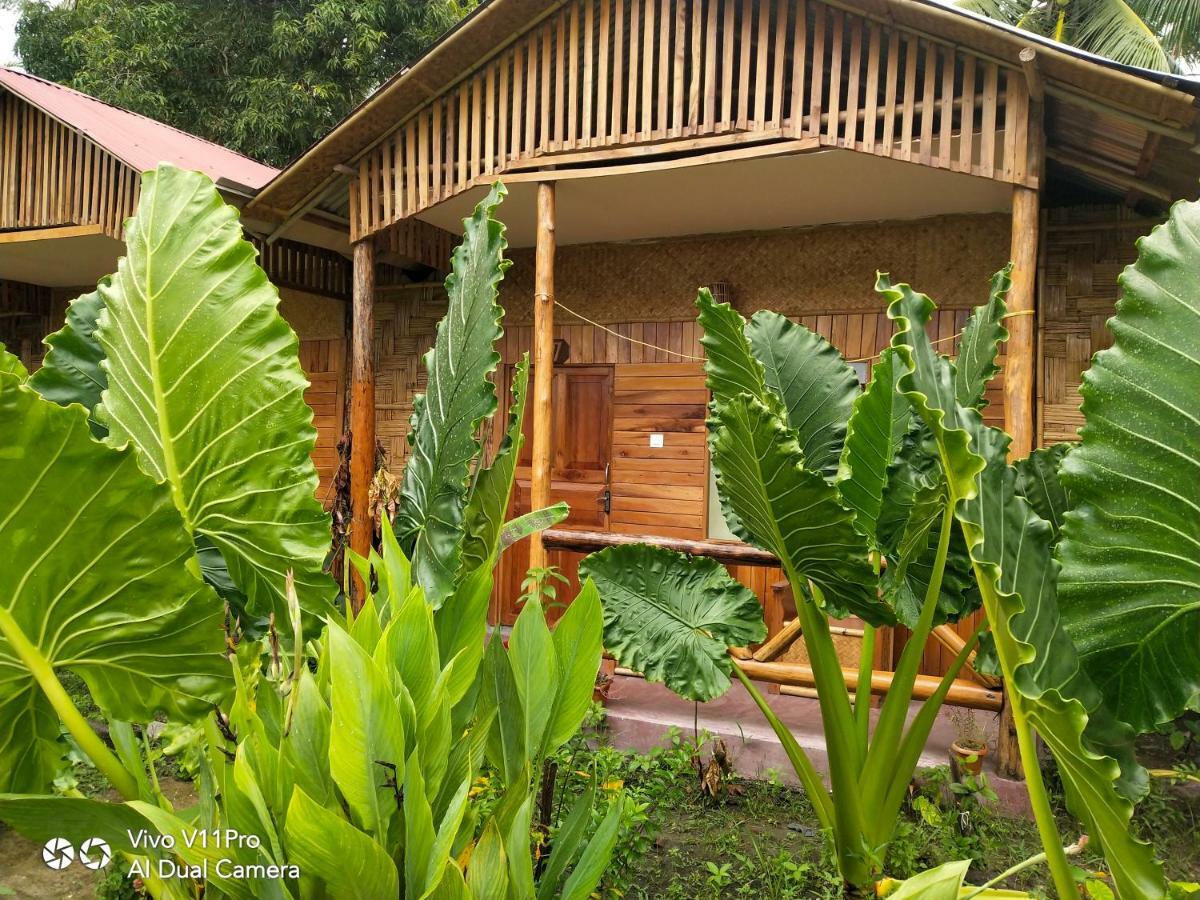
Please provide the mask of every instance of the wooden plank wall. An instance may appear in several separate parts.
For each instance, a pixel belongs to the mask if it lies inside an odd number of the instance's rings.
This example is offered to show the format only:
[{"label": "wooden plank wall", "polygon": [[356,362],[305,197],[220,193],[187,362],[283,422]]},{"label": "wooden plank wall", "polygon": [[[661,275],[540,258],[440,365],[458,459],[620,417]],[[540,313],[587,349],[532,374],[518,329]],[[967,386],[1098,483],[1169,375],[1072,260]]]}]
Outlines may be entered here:
[{"label": "wooden plank wall", "polygon": [[75,224],[97,224],[111,237],[121,239],[124,219],[133,214],[140,189],[140,177],[125,164],[77,132],[66,127],[10,93],[0,91],[0,229],[38,228]]},{"label": "wooden plank wall", "polygon": [[[705,416],[708,397],[702,363],[692,362],[675,364],[656,362],[621,364],[614,366],[612,470],[611,474],[612,506],[609,525],[613,532],[696,539],[707,536],[708,453],[705,443]],[[662,435],[663,447],[650,447],[650,434]]]},{"label": "wooden plank wall", "polygon": [[372,234],[476,185],[547,164],[607,163],[646,155],[655,150],[696,153],[779,140],[805,141],[811,147],[838,147],[1013,183],[1037,184],[1024,137],[1028,98],[1022,74],[943,42],[815,0],[569,0],[413,114],[358,162],[358,177],[350,183],[351,240]]}]

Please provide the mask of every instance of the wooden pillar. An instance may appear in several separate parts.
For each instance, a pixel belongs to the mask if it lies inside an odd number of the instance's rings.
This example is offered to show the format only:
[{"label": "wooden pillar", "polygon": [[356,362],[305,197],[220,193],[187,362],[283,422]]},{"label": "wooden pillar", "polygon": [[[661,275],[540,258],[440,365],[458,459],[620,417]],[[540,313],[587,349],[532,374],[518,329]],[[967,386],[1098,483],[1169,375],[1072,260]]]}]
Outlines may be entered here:
[{"label": "wooden pillar", "polygon": [[[556,246],[555,225],[555,187],[552,182],[538,183],[534,295],[534,334],[533,338],[534,372],[531,494],[532,509],[540,509],[550,505],[551,479],[552,396],[554,327],[554,258]],[[541,533],[531,537],[530,568],[545,568],[547,559]]]},{"label": "wooden pillar", "polygon": [[[375,248],[371,236],[353,244],[353,270],[351,344],[351,411],[350,422],[351,444],[350,477],[351,507],[350,548],[365,558],[370,552],[373,534],[373,524],[369,500],[369,489],[375,473],[375,387],[374,330]],[[360,608],[365,597],[366,587],[355,569],[352,594],[355,609]]]},{"label": "wooden pillar", "polygon": [[[1004,373],[1005,430],[1011,435],[1010,457],[1025,458],[1038,444],[1035,390],[1038,368],[1035,309],[1040,217],[1040,186],[1044,176],[1045,145],[1043,127],[1044,92],[1035,50],[1026,47],[1020,55],[1025,77],[1024,92],[1027,97],[1026,157],[1028,172],[1038,178],[1038,188],[1014,183],[1012,196],[1011,237],[1012,285],[1007,298],[1010,316],[1005,323],[1010,335],[1007,345]],[[997,768],[1002,777],[1023,778],[1015,726],[1007,697],[1001,711],[997,742]]]}]

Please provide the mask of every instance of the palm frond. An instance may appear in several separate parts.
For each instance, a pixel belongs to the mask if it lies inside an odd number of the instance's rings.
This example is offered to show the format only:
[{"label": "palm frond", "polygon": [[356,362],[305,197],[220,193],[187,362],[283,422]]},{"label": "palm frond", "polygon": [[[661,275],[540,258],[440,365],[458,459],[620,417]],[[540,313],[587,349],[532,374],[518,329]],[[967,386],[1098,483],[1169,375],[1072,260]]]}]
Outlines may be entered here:
[{"label": "palm frond", "polygon": [[1077,47],[1124,64],[1162,71],[1171,71],[1171,56],[1147,21],[1125,0],[1073,0],[1066,9],[1068,20],[1066,35],[1067,41]]},{"label": "palm frond", "polygon": [[1018,26],[1022,18],[1028,14],[1031,4],[1017,0],[953,0],[953,4],[956,8],[992,19],[1013,26]]},{"label": "palm frond", "polygon": [[1194,63],[1200,60],[1200,0],[1129,0],[1130,5],[1155,33],[1169,54],[1178,60]]}]

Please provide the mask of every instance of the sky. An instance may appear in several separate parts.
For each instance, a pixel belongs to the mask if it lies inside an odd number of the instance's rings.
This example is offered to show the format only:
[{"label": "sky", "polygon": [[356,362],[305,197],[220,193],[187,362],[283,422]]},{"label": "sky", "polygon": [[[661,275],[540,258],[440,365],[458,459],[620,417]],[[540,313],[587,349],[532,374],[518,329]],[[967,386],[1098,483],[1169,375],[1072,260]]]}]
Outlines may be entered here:
[{"label": "sky", "polygon": [[15,61],[15,54],[13,46],[15,39],[15,27],[18,15],[16,10],[0,6],[0,65],[6,65]]}]

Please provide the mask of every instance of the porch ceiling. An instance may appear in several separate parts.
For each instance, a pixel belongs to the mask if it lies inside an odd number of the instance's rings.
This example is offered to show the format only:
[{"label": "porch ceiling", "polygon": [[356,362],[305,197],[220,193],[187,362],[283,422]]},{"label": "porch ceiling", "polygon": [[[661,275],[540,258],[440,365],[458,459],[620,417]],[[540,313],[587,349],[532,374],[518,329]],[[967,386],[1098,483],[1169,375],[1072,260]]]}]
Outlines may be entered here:
[{"label": "porch ceiling", "polygon": [[[641,240],[667,237],[873,221],[917,219],[946,214],[1008,211],[1012,188],[996,181],[842,150],[828,150],[797,155],[733,161],[658,171],[605,175],[560,181],[556,192],[558,244]],[[535,186],[531,181],[509,184],[510,195],[498,213],[507,226],[511,247],[532,247],[535,231]],[[424,211],[419,218],[453,233],[461,233],[461,220],[486,193],[480,186]]]},{"label": "porch ceiling", "polygon": [[[69,287],[95,284],[100,277],[115,271],[117,260],[124,250],[124,243],[102,234],[64,237],[46,237],[38,239],[0,242],[0,279],[18,281],[50,287]],[[37,231],[23,232],[22,236],[35,237]],[[10,231],[0,236],[14,234]]]}]

